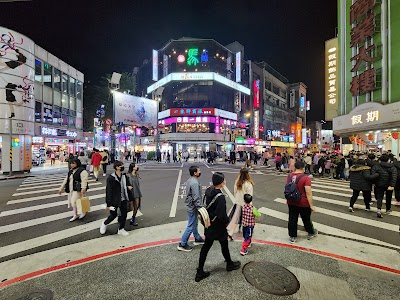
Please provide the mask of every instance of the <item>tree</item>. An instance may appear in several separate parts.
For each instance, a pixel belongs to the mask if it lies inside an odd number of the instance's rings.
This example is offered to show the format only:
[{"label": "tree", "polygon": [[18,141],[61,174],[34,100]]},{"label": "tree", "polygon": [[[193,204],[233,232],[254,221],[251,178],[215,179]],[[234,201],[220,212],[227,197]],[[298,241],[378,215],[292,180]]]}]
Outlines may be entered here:
[{"label": "tree", "polygon": [[[105,118],[112,118],[113,112],[113,105],[112,96],[110,92],[109,85],[109,81],[111,78],[111,74],[106,74],[94,83],[90,81],[85,83],[84,96],[84,108],[83,115],[84,123],[83,125],[84,131],[93,131],[94,124],[93,123],[94,118],[96,118],[96,110],[98,110],[102,104],[104,104],[105,114]],[[136,80],[135,76],[127,72],[121,73],[120,86],[118,91],[127,93],[133,95],[135,94],[136,86]]]}]

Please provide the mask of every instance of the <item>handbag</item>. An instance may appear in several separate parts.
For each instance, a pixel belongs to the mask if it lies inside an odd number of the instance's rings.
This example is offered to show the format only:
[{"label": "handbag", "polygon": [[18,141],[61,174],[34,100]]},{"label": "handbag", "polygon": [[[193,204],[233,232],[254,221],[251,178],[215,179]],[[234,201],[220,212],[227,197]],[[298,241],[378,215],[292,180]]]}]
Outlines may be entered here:
[{"label": "handbag", "polygon": [[80,214],[84,214],[90,211],[90,202],[88,197],[82,197],[76,201],[77,213]]}]

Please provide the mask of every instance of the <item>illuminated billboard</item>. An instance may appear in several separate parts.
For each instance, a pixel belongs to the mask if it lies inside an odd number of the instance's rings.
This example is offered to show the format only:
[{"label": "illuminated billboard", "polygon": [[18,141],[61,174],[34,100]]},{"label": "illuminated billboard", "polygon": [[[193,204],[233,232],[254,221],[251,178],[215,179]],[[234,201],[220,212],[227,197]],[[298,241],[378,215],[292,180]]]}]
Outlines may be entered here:
[{"label": "illuminated billboard", "polygon": [[338,116],[339,101],[338,82],[338,61],[338,38],[334,38],[325,42],[325,120],[330,121],[334,118]]}]

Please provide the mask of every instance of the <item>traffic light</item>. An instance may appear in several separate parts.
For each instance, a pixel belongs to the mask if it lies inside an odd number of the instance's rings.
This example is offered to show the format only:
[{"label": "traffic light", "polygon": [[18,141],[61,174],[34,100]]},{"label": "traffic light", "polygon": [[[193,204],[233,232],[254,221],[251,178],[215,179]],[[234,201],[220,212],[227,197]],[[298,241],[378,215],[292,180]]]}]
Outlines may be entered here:
[{"label": "traffic light", "polygon": [[20,142],[19,138],[13,138],[12,145],[13,147],[17,147],[20,146]]}]

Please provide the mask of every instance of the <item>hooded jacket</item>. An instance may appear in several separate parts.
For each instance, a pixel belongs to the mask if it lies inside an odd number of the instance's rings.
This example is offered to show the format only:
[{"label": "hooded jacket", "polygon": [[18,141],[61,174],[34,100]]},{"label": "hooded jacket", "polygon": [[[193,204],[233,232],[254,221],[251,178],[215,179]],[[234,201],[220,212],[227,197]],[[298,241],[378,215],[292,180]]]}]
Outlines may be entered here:
[{"label": "hooded jacket", "polygon": [[[211,226],[207,229],[205,229],[205,235],[207,239],[223,241],[223,240],[227,240],[228,236],[227,230],[226,228],[230,220],[226,212],[226,200],[224,195],[222,194],[216,200],[211,206],[211,207],[207,209],[210,219],[211,220],[215,220],[211,222]],[[207,189],[205,193],[206,199],[206,204],[207,206],[218,193],[222,193],[221,190],[220,189],[216,189],[212,186]]]},{"label": "hooded jacket", "polygon": [[355,164],[351,167],[350,168],[349,177],[350,175],[350,188],[354,190],[363,191],[371,191],[372,189],[372,180],[373,180],[379,177],[379,174],[375,173],[374,175],[371,175],[371,168],[368,166]]},{"label": "hooded jacket", "polygon": [[[118,179],[116,173],[112,173],[107,179],[106,192],[106,201],[107,207],[120,207],[121,203],[121,183]],[[127,189],[127,186],[131,186],[129,180],[126,175],[127,174],[122,174],[120,180],[122,181],[124,189],[125,197],[126,200],[129,201],[129,197]]]},{"label": "hooded jacket", "polygon": [[380,163],[373,166],[372,169],[372,174],[377,174],[378,172],[379,176],[376,181],[376,186],[382,188],[386,188],[390,186],[395,187],[397,179],[397,170],[395,166],[391,163],[385,162],[380,162]]}]

